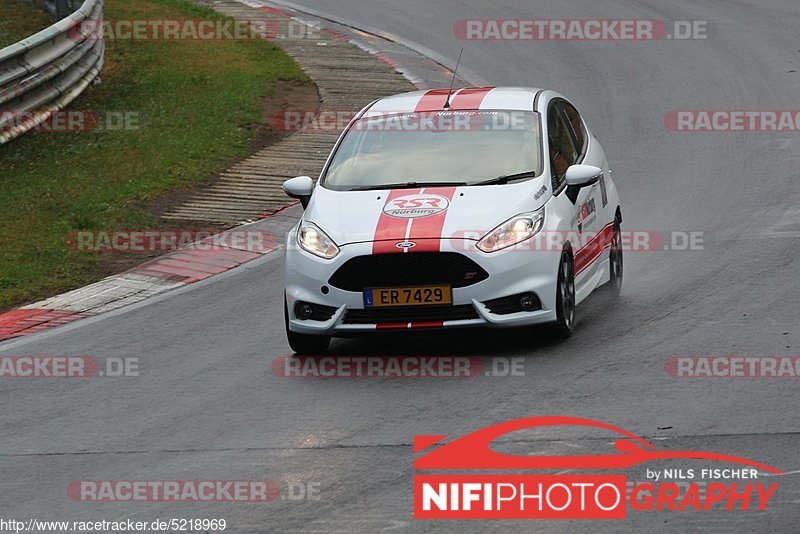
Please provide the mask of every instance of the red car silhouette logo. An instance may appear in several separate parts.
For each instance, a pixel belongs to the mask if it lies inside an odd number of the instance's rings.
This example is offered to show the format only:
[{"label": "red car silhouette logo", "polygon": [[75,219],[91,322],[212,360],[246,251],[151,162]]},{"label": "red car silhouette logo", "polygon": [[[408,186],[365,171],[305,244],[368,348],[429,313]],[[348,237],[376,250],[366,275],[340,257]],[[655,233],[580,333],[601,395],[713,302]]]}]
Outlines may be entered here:
[{"label": "red car silhouette logo", "polygon": [[[419,457],[414,463],[415,469],[423,470],[538,469],[622,469],[648,462],[669,459],[698,459],[734,463],[749,466],[774,474],[783,474],[781,470],[759,462],[739,457],[703,451],[659,451],[647,441],[625,430],[612,425],[588,419],[565,416],[543,416],[512,420],[487,427],[447,443]],[[504,454],[491,449],[490,444],[503,435],[520,430],[560,425],[585,427],[609,430],[620,435],[615,444],[616,452],[609,454],[541,456]],[[445,439],[445,435],[431,436],[414,436],[414,452],[420,452]]]}]

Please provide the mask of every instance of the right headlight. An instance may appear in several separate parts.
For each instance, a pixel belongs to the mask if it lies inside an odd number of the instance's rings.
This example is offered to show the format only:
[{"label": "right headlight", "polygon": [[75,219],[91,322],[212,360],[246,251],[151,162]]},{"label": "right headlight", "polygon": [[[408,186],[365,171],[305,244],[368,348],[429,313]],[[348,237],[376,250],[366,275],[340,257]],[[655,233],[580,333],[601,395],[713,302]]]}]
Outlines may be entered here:
[{"label": "right headlight", "polygon": [[476,245],[481,251],[489,253],[504,249],[533,237],[537,233],[541,230],[544,220],[544,207],[539,210],[534,212],[520,214],[503,223],[481,238]]},{"label": "right headlight", "polygon": [[297,237],[298,244],[304,250],[319,257],[326,259],[332,259],[339,253],[339,249],[335,242],[317,226],[311,222],[303,221],[298,228]]}]

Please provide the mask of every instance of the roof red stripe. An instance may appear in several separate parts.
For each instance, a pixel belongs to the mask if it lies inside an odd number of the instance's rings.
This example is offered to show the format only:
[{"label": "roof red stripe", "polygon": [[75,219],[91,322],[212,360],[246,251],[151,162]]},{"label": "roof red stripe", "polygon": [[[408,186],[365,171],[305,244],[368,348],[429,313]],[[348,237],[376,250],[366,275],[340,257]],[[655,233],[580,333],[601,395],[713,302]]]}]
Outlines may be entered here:
[{"label": "roof red stripe", "polygon": [[415,112],[423,112],[442,111],[446,102],[449,91],[448,89],[437,89],[428,91],[420,100],[416,105]]},{"label": "roof red stripe", "polygon": [[473,87],[463,89],[451,99],[451,110],[475,110],[479,109],[482,102],[487,95],[495,87]]}]

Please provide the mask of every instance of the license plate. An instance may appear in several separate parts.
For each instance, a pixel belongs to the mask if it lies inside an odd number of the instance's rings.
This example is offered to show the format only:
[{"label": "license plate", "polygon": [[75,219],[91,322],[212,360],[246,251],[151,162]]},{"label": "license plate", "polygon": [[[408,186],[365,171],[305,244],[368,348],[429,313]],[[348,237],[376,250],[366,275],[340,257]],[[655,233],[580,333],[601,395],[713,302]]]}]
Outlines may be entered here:
[{"label": "license plate", "polygon": [[368,288],[364,290],[364,301],[365,307],[382,307],[428,305],[446,305],[452,303],[452,294],[450,285],[392,287],[382,288]]}]

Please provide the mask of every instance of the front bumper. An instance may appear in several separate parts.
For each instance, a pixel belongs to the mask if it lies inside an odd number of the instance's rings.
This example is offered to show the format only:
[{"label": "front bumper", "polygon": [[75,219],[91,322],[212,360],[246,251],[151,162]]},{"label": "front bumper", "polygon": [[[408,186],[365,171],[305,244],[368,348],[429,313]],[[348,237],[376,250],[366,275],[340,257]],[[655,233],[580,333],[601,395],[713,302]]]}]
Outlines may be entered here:
[{"label": "front bumper", "polygon": [[[286,296],[290,331],[298,333],[333,336],[391,330],[479,327],[501,328],[548,323],[556,320],[555,306],[557,276],[560,257],[559,252],[510,249],[487,254],[476,248],[474,241],[458,239],[442,240],[439,247],[442,252],[457,252],[471,259],[488,273],[489,278],[465,287],[454,287],[452,291],[452,307],[472,307],[474,311],[469,319],[449,319],[446,310],[437,318],[435,310],[429,309],[424,320],[363,322],[353,323],[348,317],[348,311],[365,311],[362,292],[341,290],[328,282],[338,269],[351,258],[372,254],[372,243],[359,243],[342,246],[340,254],[330,261],[318,258],[296,247],[291,231],[287,242],[286,265]],[[529,292],[535,293],[541,304],[540,310],[500,314],[491,312],[484,302]],[[335,308],[329,320],[300,319],[295,315],[294,304],[298,301]],[[411,251],[396,254],[415,254]]]}]

